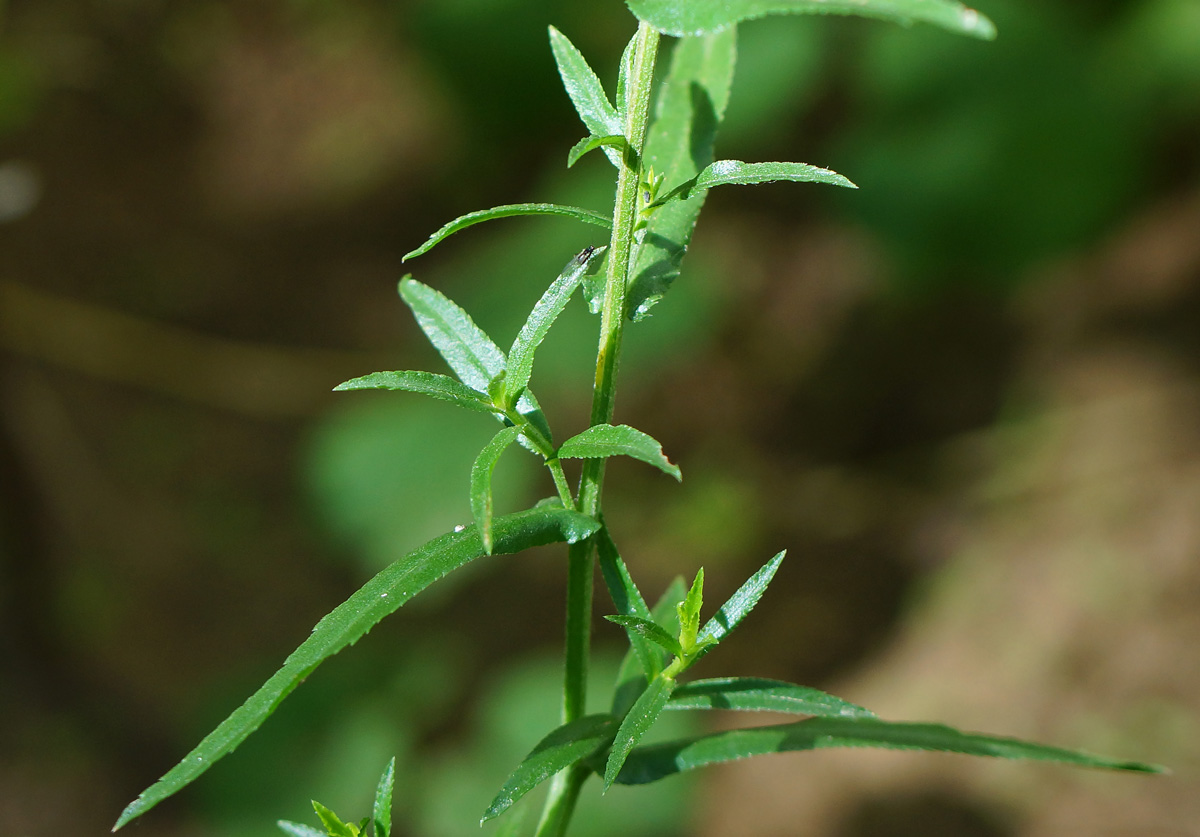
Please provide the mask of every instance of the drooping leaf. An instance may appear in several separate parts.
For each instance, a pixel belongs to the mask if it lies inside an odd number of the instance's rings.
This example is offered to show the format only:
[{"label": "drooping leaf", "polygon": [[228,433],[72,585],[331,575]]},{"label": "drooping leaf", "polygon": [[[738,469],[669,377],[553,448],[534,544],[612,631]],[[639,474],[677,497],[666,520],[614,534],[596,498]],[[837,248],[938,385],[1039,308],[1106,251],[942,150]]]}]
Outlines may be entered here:
[{"label": "drooping leaf", "polygon": [[826,717],[875,717],[874,713],[866,709],[814,688],[761,678],[729,677],[693,681],[677,686],[666,708],[672,710],[698,710],[719,709],[778,712]]},{"label": "drooping leaf", "polygon": [[551,326],[564,309],[592,262],[600,257],[608,247],[588,247],[569,262],[535,305],[514,341],[508,355],[507,372],[505,379],[506,401],[512,401],[526,389],[531,376],[535,351],[545,338]]},{"label": "drooping leaf", "polygon": [[645,433],[629,426],[598,424],[563,442],[558,451],[558,458],[601,458],[622,455],[629,456],[654,466],[680,481],[681,475],[679,468],[668,461],[662,451],[661,444]]},{"label": "drooping leaf", "polygon": [[[231,752],[267,719],[287,696],[327,658],[357,641],[381,620],[431,584],[483,554],[483,544],[474,526],[436,538],[388,566],[319,622],[308,637],[285,661],[280,669],[165,776],[141,794],[122,813],[113,830],[121,827],[192,782],[223,756]],[[494,553],[506,554],[549,543],[565,541],[571,543],[590,536],[599,526],[593,519],[566,509],[543,506],[498,518],[493,522]]]},{"label": "drooping leaf", "polygon": [[786,550],[780,552],[741,586],[721,607],[718,611],[705,625],[696,639],[699,644],[719,642],[741,622],[755,606],[768,586],[786,554]]},{"label": "drooping leaf", "polygon": [[[619,668],[614,690],[611,713],[617,717],[623,717],[632,705],[653,675],[645,673],[649,670],[640,663],[637,655],[632,647],[625,655]],[[670,635],[677,635],[679,630],[676,607],[686,596],[687,590],[682,578],[676,576],[650,611],[651,619]],[[667,663],[667,654],[653,646],[644,650],[656,656],[655,675]],[[599,543],[602,549],[602,539]]]},{"label": "drooping leaf", "polygon": [[359,837],[358,830],[353,825],[342,822],[338,816],[330,809],[313,799],[312,805],[325,828],[329,837]]},{"label": "drooping leaf", "polygon": [[[666,184],[678,184],[692,179],[712,162],[715,137],[727,105],[736,57],[736,28],[731,26],[718,33],[680,39],[674,48],[668,73],[659,91],[654,118],[647,135],[643,157],[645,166],[664,176]],[[659,207],[650,218],[634,263],[628,299],[629,317],[639,321],[666,292],[678,273],[681,261],[687,248],[707,192],[700,191],[688,198]]]},{"label": "drooping leaf", "polygon": [[986,39],[995,38],[995,26],[983,15],[952,0],[723,0],[719,2],[698,2],[694,0],[625,0],[635,15],[666,34],[677,36],[714,32],[742,21],[774,14],[831,14],[864,16],[909,25],[914,22],[924,22],[939,26],[951,31]]},{"label": "drooping leaf", "polygon": [[815,182],[857,189],[855,184],[843,176],[830,170],[802,163],[782,163],[776,162],[750,163],[734,160],[720,160],[709,165],[696,177],[678,186],[662,199],[662,204],[677,199],[686,199],[698,191],[722,185],[752,185],[778,181]]},{"label": "drooping leaf", "polygon": [[478,392],[487,392],[490,382],[507,367],[504,354],[463,309],[436,290],[409,277],[401,281],[399,287],[401,297],[410,308],[423,332],[462,382]]},{"label": "drooping leaf", "polygon": [[[630,574],[606,526],[598,532],[594,539],[597,545],[598,561],[602,576],[619,615],[637,617],[648,620],[652,619],[651,613]],[[654,650],[645,638],[635,632],[629,632],[632,653],[636,655],[647,678],[653,678],[662,669],[661,653]]]},{"label": "drooping leaf", "polygon": [[591,136],[583,138],[569,150],[567,166],[571,168],[586,154],[598,148],[610,148],[622,153],[628,148],[628,142],[623,135],[609,135],[604,137]]},{"label": "drooping leaf", "polygon": [[333,391],[343,391],[377,389],[396,390],[411,392],[427,395],[473,411],[492,413],[498,412],[487,396],[445,375],[420,371],[394,371],[373,373],[349,380],[335,387]]},{"label": "drooping leaf", "polygon": [[678,640],[651,620],[634,616],[609,615],[604,618],[625,628],[630,632],[653,642],[675,656],[683,656],[683,650]]},{"label": "drooping leaf", "polygon": [[442,241],[458,231],[480,223],[497,219],[516,216],[562,216],[611,230],[611,218],[598,212],[583,208],[545,203],[525,203],[499,206],[466,214],[451,221],[432,234],[420,247],[404,255],[402,261],[417,257],[426,253]]},{"label": "drooping leaf", "polygon": [[510,426],[499,431],[480,452],[472,466],[470,482],[470,503],[475,524],[480,534],[485,554],[492,554],[493,543],[492,520],[493,515],[492,474],[500,456],[516,439],[520,433],[520,427]]},{"label": "drooping leaf", "polygon": [[617,726],[615,719],[608,715],[589,715],[563,725],[542,739],[511,774],[493,800],[481,819],[481,824],[501,814],[531,790],[557,772],[596,753],[611,741]]},{"label": "drooping leaf", "polygon": [[[608,99],[598,78],[581,53],[559,30],[552,26],[549,30],[552,51],[565,88],[582,121],[592,135],[602,137],[623,134],[623,127],[616,110]],[[620,163],[619,151],[607,146],[604,151],[613,164],[619,167]]]},{"label": "drooping leaf", "polygon": [[372,817],[374,824],[374,837],[390,837],[392,830],[392,802],[395,773],[395,756],[389,762],[379,780],[373,804]]},{"label": "drooping leaf", "polygon": [[285,820],[280,820],[275,824],[285,833],[293,837],[327,837],[327,832],[307,825]]},{"label": "drooping leaf", "polygon": [[725,731],[639,748],[631,753],[616,781],[623,784],[643,784],[686,770],[764,754],[841,747],[865,747],[905,750],[939,751],[978,756],[1056,762],[1087,767],[1148,773],[1163,773],[1166,769],[1155,765],[1121,760],[1009,738],[960,731],[944,725],[915,723],[898,723],[866,718],[853,719],[814,718],[789,724]]},{"label": "drooping leaf", "polygon": [[660,675],[653,679],[631,708],[623,720],[617,732],[605,767],[604,786],[606,791],[617,778],[628,756],[657,719],[670,697],[675,685],[675,679]]}]

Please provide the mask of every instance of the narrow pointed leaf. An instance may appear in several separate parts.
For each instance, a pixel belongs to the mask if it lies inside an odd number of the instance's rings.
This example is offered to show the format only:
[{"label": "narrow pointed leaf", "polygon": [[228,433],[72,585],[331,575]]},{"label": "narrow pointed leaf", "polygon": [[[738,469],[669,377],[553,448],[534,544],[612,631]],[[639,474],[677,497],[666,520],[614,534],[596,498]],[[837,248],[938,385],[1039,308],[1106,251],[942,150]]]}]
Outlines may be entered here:
[{"label": "narrow pointed leaf", "polygon": [[330,837],[358,837],[357,830],[351,825],[344,823],[332,810],[313,799],[312,805]]},{"label": "narrow pointed leaf", "polygon": [[[595,537],[599,564],[602,576],[619,615],[637,617],[646,620],[652,620],[652,615],[618,551],[607,528],[602,528]],[[647,678],[654,678],[662,669],[661,654],[650,645],[647,639],[635,632],[629,632],[631,651],[637,658]]]},{"label": "narrow pointed leaf", "polygon": [[327,837],[327,831],[323,830],[319,830],[310,826],[286,820],[280,820],[275,824],[285,833],[293,837]]},{"label": "narrow pointed leaf", "polygon": [[683,656],[683,650],[677,639],[669,634],[659,626],[650,620],[633,616],[618,616],[605,616],[605,619],[625,628],[630,632],[653,642],[675,656]]},{"label": "narrow pointed leaf", "polygon": [[395,756],[389,762],[380,778],[375,795],[372,814],[374,825],[374,837],[390,837],[392,829],[392,805],[395,771]]},{"label": "narrow pointed leaf", "polygon": [[675,686],[675,680],[661,675],[652,680],[628,712],[616,734],[605,768],[604,784],[606,791],[617,778],[628,756],[657,719],[668,701]]},{"label": "narrow pointed leaf", "polygon": [[469,410],[488,413],[498,412],[487,396],[445,375],[420,371],[394,371],[373,373],[349,380],[335,387],[333,391],[343,391],[377,389],[396,390],[423,394],[449,402]]},{"label": "narrow pointed leaf", "polygon": [[611,218],[598,212],[582,208],[546,203],[523,203],[498,206],[490,209],[474,211],[459,217],[446,224],[430,236],[428,240],[418,248],[404,255],[402,262],[423,255],[449,236],[465,228],[484,222],[507,217],[540,215],[545,216],[560,216],[611,229]]},{"label": "narrow pointed leaf", "polygon": [[1116,759],[1004,737],[964,732],[939,724],[899,723],[870,719],[814,718],[789,724],[726,731],[640,748],[631,753],[617,779],[620,784],[640,784],[655,781],[669,775],[704,766],[765,754],[842,747],[864,747],[904,750],[940,751],[977,756],[1056,762],[1086,767],[1147,773],[1166,772],[1160,766]]},{"label": "narrow pointed leaf", "polygon": [[623,135],[590,136],[581,140],[572,147],[568,154],[568,168],[572,167],[584,156],[589,152],[601,147],[614,149],[619,152],[624,152],[628,145],[627,139]]},{"label": "narrow pointed leaf", "polygon": [[684,601],[677,606],[680,629],[680,643],[691,652],[697,642],[699,626],[699,616],[703,601],[704,570],[702,566],[697,572],[693,583]]},{"label": "narrow pointed leaf", "polygon": [[914,22],[928,23],[959,33],[986,39],[995,38],[995,26],[983,15],[952,0],[724,0],[720,2],[698,2],[694,0],[627,0],[627,4],[635,15],[666,34],[677,36],[713,32],[745,20],[776,14],[825,14],[854,15],[880,19],[908,25]]},{"label": "narrow pointed leaf", "polygon": [[400,295],[413,312],[423,332],[462,382],[476,391],[487,392],[489,383],[507,367],[504,354],[463,309],[439,292],[407,276],[399,285]]},{"label": "narrow pointed leaf", "polygon": [[615,719],[608,715],[593,715],[580,718],[553,731],[538,744],[511,774],[482,817],[481,824],[501,814],[532,789],[561,770],[596,753],[611,741],[617,726]]},{"label": "narrow pointed leaf", "polygon": [[[483,554],[483,545],[474,526],[436,538],[388,566],[319,622],[306,640],[289,656],[278,671],[167,774],[133,801],[122,813],[114,828],[119,828],[189,784],[222,757],[231,752],[267,719],[287,696],[327,658],[362,638],[373,626],[431,584]],[[543,506],[499,518],[493,522],[494,553],[506,554],[553,542],[574,542],[591,535],[599,526],[593,519],[566,509]]]},{"label": "narrow pointed leaf", "polygon": [[[658,95],[654,120],[648,131],[643,157],[645,165],[665,177],[665,184],[679,184],[692,179],[712,162],[715,137],[726,108],[736,60],[736,27],[729,27],[721,32],[678,40],[672,54],[670,68]],[[674,201],[658,208],[650,218],[632,272],[628,303],[629,317],[640,321],[668,290],[679,270],[707,192],[700,190],[687,199]],[[722,4],[694,3],[692,5],[713,6]]]},{"label": "narrow pointed leaf", "polygon": [[719,642],[741,622],[755,606],[768,586],[786,554],[786,550],[777,554],[762,568],[743,584],[705,625],[698,637],[698,643]]},{"label": "narrow pointed leaf", "polygon": [[602,458],[620,455],[629,456],[654,466],[680,481],[681,473],[678,467],[669,462],[662,452],[661,444],[645,433],[629,426],[600,424],[591,427],[563,443],[558,450],[558,458]]},{"label": "narrow pointed leaf", "polygon": [[[632,648],[626,653],[619,668],[612,703],[612,715],[619,717],[624,716],[650,680],[667,664],[667,653],[651,645],[647,650],[658,658],[654,674],[647,674],[647,669],[639,664],[638,657]],[[679,630],[676,606],[688,593],[682,578],[676,576],[651,610],[651,619],[670,635],[677,635]]]},{"label": "narrow pointed leaf", "polygon": [[535,351],[545,338],[554,322],[564,309],[592,262],[600,257],[607,248],[588,247],[571,260],[535,305],[514,341],[508,355],[507,372],[505,383],[508,402],[515,398],[526,389],[531,376]]},{"label": "narrow pointed leaf", "polygon": [[[615,109],[608,99],[598,78],[578,49],[556,27],[550,26],[549,31],[552,51],[565,88],[582,121],[591,134],[598,136],[622,134],[622,126]],[[605,148],[605,152],[614,165],[619,166],[620,158],[613,148]]]},{"label": "narrow pointed leaf", "polygon": [[748,711],[766,711],[827,717],[857,717],[874,718],[875,714],[866,709],[814,688],[761,678],[728,677],[693,681],[677,686],[666,708],[672,710],[699,710],[722,709]]},{"label": "narrow pointed leaf", "polygon": [[624,125],[626,120],[626,92],[630,76],[633,71],[632,67],[638,41],[637,31],[628,41],[621,58],[619,67],[615,101],[618,112],[618,123]]},{"label": "narrow pointed leaf", "polygon": [[493,544],[492,518],[493,512],[492,477],[495,466],[500,456],[517,438],[520,433],[520,427],[510,426],[499,431],[480,452],[473,465],[471,472],[471,488],[470,503],[475,524],[480,534],[485,554],[492,554]]},{"label": "narrow pointed leaf", "polygon": [[664,204],[674,199],[686,199],[698,191],[724,185],[752,185],[777,181],[814,182],[853,188],[858,188],[853,182],[841,175],[830,170],[802,163],[781,163],[777,162],[747,163],[735,160],[720,160],[709,165],[696,177],[675,188],[660,201]]}]

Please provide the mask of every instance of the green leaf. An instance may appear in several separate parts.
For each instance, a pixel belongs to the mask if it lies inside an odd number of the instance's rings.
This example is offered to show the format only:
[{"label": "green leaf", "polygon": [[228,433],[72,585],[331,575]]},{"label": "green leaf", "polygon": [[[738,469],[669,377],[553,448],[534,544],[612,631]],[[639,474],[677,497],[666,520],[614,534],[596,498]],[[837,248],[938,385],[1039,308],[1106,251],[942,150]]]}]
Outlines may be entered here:
[{"label": "green leaf", "polygon": [[571,296],[579,285],[590,264],[602,254],[608,247],[588,247],[570,261],[535,305],[514,341],[508,355],[507,374],[505,379],[506,401],[512,402],[527,388],[531,376],[535,351],[545,338],[553,323],[565,308]]},{"label": "green leaf", "polygon": [[675,685],[674,679],[660,675],[652,680],[624,718],[616,735],[605,767],[604,782],[605,791],[609,788],[617,778],[628,756],[644,735],[658,718],[670,697]]},{"label": "green leaf", "polygon": [[865,718],[855,719],[814,718],[782,725],[724,731],[640,748],[631,753],[616,781],[623,784],[642,784],[687,770],[763,754],[841,747],[866,747],[905,750],[943,751],[969,755],[1055,762],[1087,767],[1148,773],[1167,772],[1161,766],[1121,760],[1009,738],[962,732],[944,725],[915,723],[897,723]]},{"label": "green leaf", "polygon": [[404,255],[401,261],[406,261],[426,253],[439,243],[456,232],[479,223],[506,217],[540,215],[560,216],[611,229],[611,218],[595,211],[582,208],[545,203],[524,203],[498,206],[490,209],[474,211],[459,217],[446,224],[430,236],[428,240],[418,248]]},{"label": "green leaf", "polygon": [[374,825],[374,837],[390,837],[392,829],[392,802],[395,772],[395,756],[389,762],[380,778],[375,795],[372,814]]},{"label": "green leaf", "polygon": [[[578,49],[556,27],[550,26],[549,31],[552,51],[565,88],[582,121],[592,135],[603,136],[623,134],[623,127],[615,109],[608,99],[598,78]],[[605,152],[614,166],[620,166],[619,153],[610,147],[606,147]]]},{"label": "green leaf", "polygon": [[323,830],[319,830],[310,826],[286,820],[280,820],[275,824],[285,833],[294,837],[327,837],[327,832]]},{"label": "green leaf", "polygon": [[[124,810],[113,829],[119,828],[192,782],[218,760],[232,751],[273,713],[280,703],[326,659],[361,638],[379,621],[439,579],[484,554],[482,542],[474,526],[440,536],[388,566],[324,618],[274,675],[160,780],[145,791]],[[494,553],[509,554],[539,545],[564,541],[572,543],[592,535],[599,527],[597,521],[576,512],[545,506],[498,518],[493,522]]]},{"label": "green leaf", "polygon": [[620,455],[628,456],[654,466],[681,481],[681,473],[678,467],[669,462],[663,454],[661,444],[643,432],[626,425],[599,424],[593,426],[562,443],[557,452],[558,458],[603,458]]},{"label": "green leaf", "polygon": [[831,14],[864,16],[909,25],[914,22],[924,22],[939,26],[951,31],[986,39],[995,38],[995,26],[983,15],[952,0],[724,0],[720,2],[698,2],[694,0],[627,0],[627,5],[636,16],[666,34],[677,36],[714,32],[742,21],[774,14]]},{"label": "green leaf", "polygon": [[700,567],[695,577],[694,581],[684,601],[677,605],[677,611],[680,628],[680,644],[691,653],[697,643],[697,636],[699,628],[699,616],[703,601],[704,569]]},{"label": "green leaf", "polygon": [[478,392],[487,392],[489,383],[507,367],[504,354],[463,309],[436,290],[409,277],[401,281],[399,287],[401,297],[410,308],[423,332],[462,382]]},{"label": "green leaf", "polygon": [[420,371],[394,371],[373,373],[349,380],[335,387],[333,391],[343,391],[377,389],[395,390],[419,393],[449,402],[470,410],[494,414],[498,411],[487,396],[445,375]]},{"label": "green leaf", "polygon": [[359,837],[358,829],[353,826],[342,822],[338,816],[330,809],[313,799],[312,806],[325,827],[329,837]]},{"label": "green leaf", "polygon": [[781,163],[777,162],[747,163],[735,160],[721,160],[710,164],[696,177],[675,188],[659,202],[663,204],[676,199],[686,199],[698,191],[722,185],[752,185],[770,182],[782,181],[823,183],[858,189],[855,184],[843,176],[830,170],[802,163]]},{"label": "green leaf", "polygon": [[573,167],[576,162],[589,152],[601,147],[612,148],[623,153],[628,147],[628,142],[624,135],[594,136],[585,137],[573,146],[568,155],[568,168]]},{"label": "green leaf", "polygon": [[[729,27],[722,32],[679,40],[674,49],[669,71],[660,88],[654,118],[647,135],[643,157],[645,166],[664,176],[666,183],[680,184],[696,176],[712,162],[715,137],[726,108],[736,60],[736,27]],[[643,319],[651,307],[662,298],[679,272],[680,264],[690,240],[707,192],[700,191],[686,200],[674,201],[657,209],[650,217],[634,264],[628,300],[629,315],[635,320]]]},{"label": "green leaf", "polygon": [[547,735],[514,770],[495,797],[481,819],[480,824],[501,814],[531,790],[557,772],[599,751],[611,741],[616,727],[616,720],[608,715],[589,715],[566,724]]},{"label": "green leaf", "polygon": [[786,549],[775,555],[768,563],[743,584],[705,625],[698,635],[698,644],[718,643],[734,629],[749,613],[757,603],[766,589],[786,554]]},{"label": "green leaf", "polygon": [[500,456],[517,438],[520,433],[520,427],[510,426],[499,431],[480,452],[473,465],[470,480],[471,486],[470,503],[476,527],[480,533],[484,551],[488,555],[492,554],[493,544],[492,519],[493,513],[493,500],[491,487],[493,471]]},{"label": "green leaf", "polygon": [[655,643],[675,656],[683,656],[683,650],[678,640],[651,620],[632,616],[610,615],[603,618],[627,629],[630,633],[638,635]]},{"label": "green leaf", "polygon": [[[618,672],[612,704],[612,715],[619,717],[624,716],[653,676],[647,677],[644,667],[640,670],[635,652],[631,649],[624,657]],[[672,581],[651,610],[651,619],[670,635],[676,635],[679,630],[676,606],[686,597],[687,589],[681,577],[676,576]],[[659,658],[656,673],[667,663],[667,654],[653,647],[648,650]]]},{"label": "green leaf", "polygon": [[666,708],[673,710],[697,710],[720,709],[751,711],[767,711],[828,717],[859,717],[874,718],[875,714],[866,709],[814,688],[761,678],[728,677],[693,681],[678,686]]},{"label": "green leaf", "polygon": [[[652,619],[652,615],[618,551],[606,526],[594,538],[597,548],[599,566],[610,595],[619,615],[637,617],[647,620]],[[655,677],[662,668],[661,654],[653,649],[644,637],[635,632],[629,632],[631,650],[638,660],[647,678]]]},{"label": "green leaf", "polygon": [[639,37],[636,31],[627,43],[620,60],[615,102],[618,110],[618,119],[620,124],[624,125],[626,120],[626,92],[630,76],[633,71],[633,62]]}]

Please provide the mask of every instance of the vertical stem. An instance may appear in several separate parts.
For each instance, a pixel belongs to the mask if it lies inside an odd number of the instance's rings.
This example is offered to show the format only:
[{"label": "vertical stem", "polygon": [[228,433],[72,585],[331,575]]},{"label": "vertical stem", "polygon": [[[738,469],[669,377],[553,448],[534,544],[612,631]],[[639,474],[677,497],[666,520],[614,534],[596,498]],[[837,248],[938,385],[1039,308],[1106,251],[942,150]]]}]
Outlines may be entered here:
[{"label": "vertical stem", "polygon": [[[591,425],[610,423],[614,412],[616,376],[626,313],[626,293],[638,206],[642,153],[649,116],[649,104],[660,33],[640,21],[631,68],[627,80],[625,101],[616,103],[625,117],[624,132],[630,149],[623,155],[618,175],[594,385]],[[563,703],[563,723],[575,720],[585,713],[594,566],[594,545],[590,539],[569,547],[567,617]],[[588,769],[578,764],[555,775],[536,833],[537,837],[560,837],[564,835]],[[578,504],[583,514],[598,516],[605,469],[604,459],[584,459]]]}]

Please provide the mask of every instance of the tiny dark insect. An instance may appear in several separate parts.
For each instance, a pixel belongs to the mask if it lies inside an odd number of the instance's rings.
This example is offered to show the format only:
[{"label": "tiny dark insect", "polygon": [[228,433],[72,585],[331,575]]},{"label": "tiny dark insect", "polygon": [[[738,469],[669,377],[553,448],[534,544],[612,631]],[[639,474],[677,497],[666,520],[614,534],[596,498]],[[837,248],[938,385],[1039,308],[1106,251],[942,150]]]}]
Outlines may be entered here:
[{"label": "tiny dark insect", "polygon": [[584,248],[576,257],[576,261],[582,264],[587,262],[596,251],[597,247],[589,245]]}]

